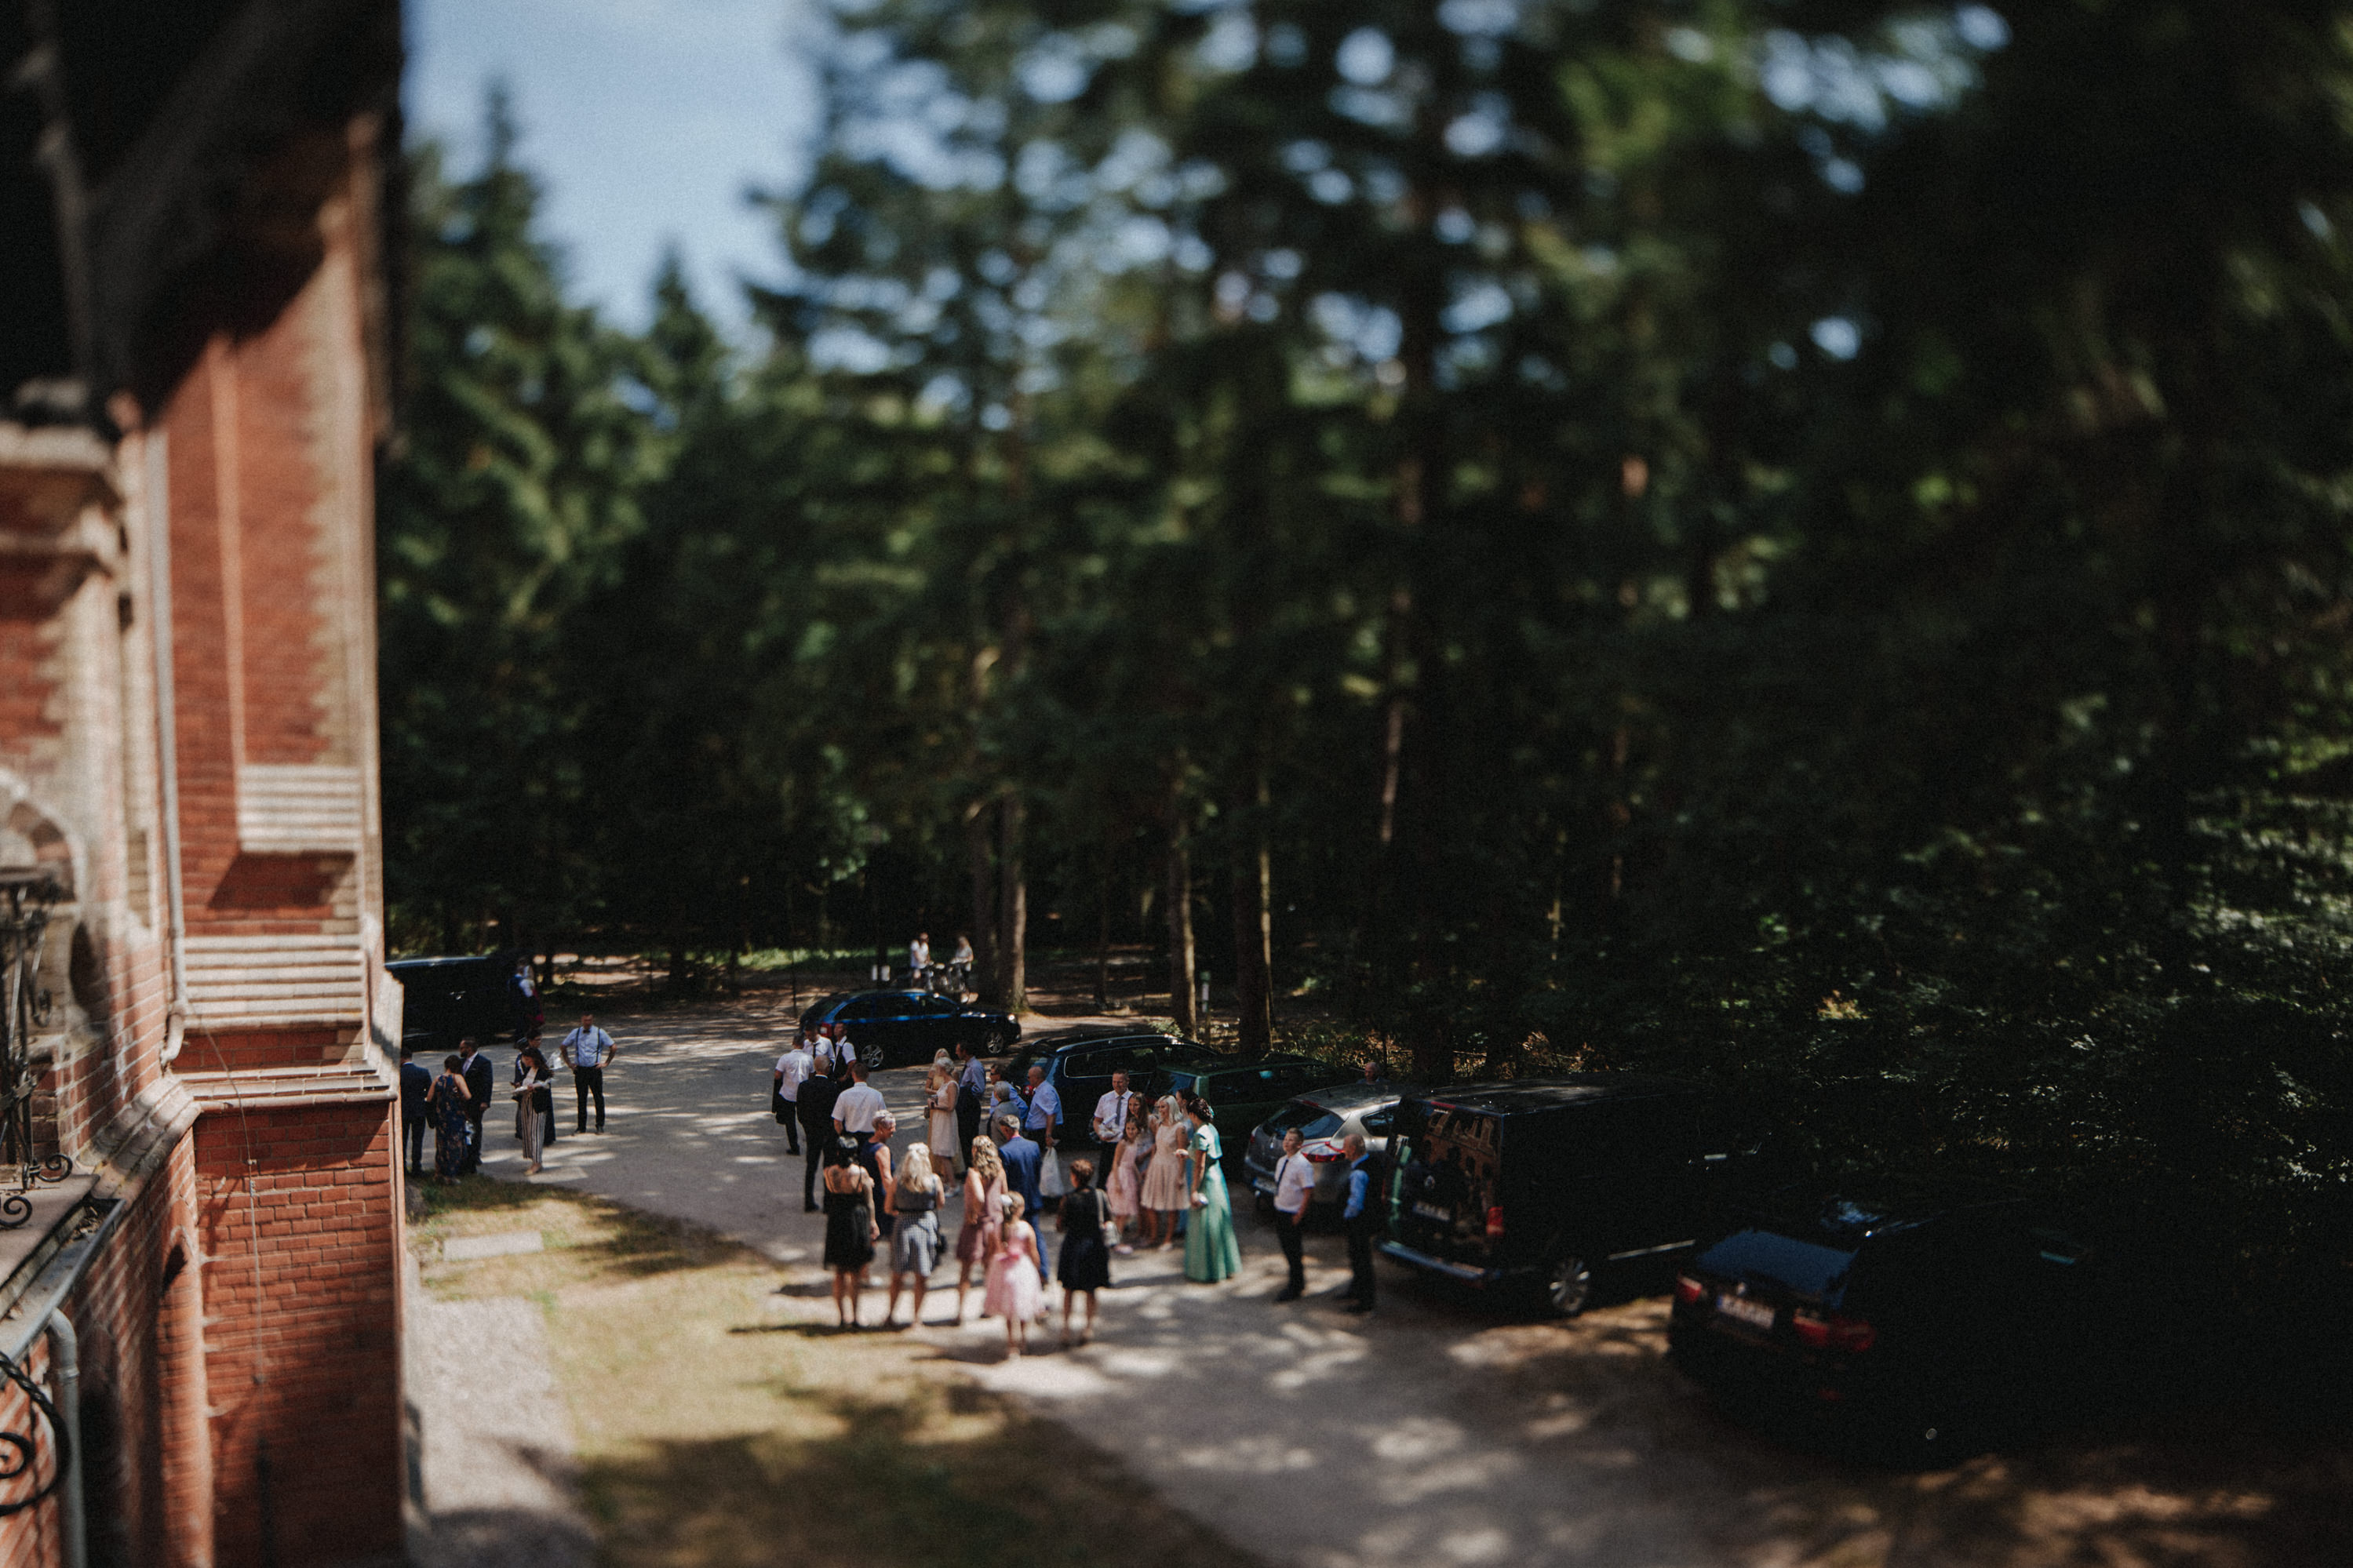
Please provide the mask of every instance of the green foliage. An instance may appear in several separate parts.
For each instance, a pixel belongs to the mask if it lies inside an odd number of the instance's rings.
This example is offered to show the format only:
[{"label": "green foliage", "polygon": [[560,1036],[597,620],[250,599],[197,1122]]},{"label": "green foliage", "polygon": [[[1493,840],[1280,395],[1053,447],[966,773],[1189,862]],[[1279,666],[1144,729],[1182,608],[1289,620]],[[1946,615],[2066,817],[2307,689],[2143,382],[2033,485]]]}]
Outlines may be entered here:
[{"label": "green foliage", "polygon": [[[972,868],[1020,874],[1002,803],[1026,812],[1033,917],[1127,922],[1172,837],[1192,844],[1211,969],[1230,973],[1237,871],[1270,855],[1277,992],[1311,999],[1303,1030],[1435,1073],[1648,1066],[1724,1081],[1816,1158],[1960,1161],[2114,1194],[2193,1194],[2203,1224],[2272,1258],[2353,1226],[2353,1054],[2339,992],[2353,922],[2346,844],[2353,416],[2348,10],[2303,0],[1986,8],[1746,3],[1160,6],[876,2],[841,9],[816,174],[775,207],[793,283],[756,299],[770,346],[737,362],[670,279],[646,342],[624,345],[554,308],[543,257],[423,221],[414,452],[386,489],[387,677],[387,768],[408,896],[464,910],[487,884],[681,948],[832,940],[781,918],[791,898],[826,898],[858,935],[949,929]],[[559,410],[468,355],[477,320],[565,367]],[[422,205],[493,203],[522,237],[520,175],[500,167]]]}]

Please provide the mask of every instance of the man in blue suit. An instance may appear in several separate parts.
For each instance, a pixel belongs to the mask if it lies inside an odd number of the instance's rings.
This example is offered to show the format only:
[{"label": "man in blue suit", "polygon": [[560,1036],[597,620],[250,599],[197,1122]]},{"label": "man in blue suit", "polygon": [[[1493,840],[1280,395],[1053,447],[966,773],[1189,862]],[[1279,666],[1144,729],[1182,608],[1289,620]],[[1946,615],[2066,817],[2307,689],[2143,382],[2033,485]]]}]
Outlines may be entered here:
[{"label": "man in blue suit", "polygon": [[[994,1131],[1000,1145],[1000,1155],[1006,1167],[1008,1190],[1021,1195],[1025,1218],[1034,1228],[1044,1205],[1039,1185],[1042,1152],[1039,1144],[1022,1135],[1019,1117],[1009,1111],[998,1114]],[[1038,1263],[1042,1276],[1049,1272],[1042,1238],[1038,1247]]]}]

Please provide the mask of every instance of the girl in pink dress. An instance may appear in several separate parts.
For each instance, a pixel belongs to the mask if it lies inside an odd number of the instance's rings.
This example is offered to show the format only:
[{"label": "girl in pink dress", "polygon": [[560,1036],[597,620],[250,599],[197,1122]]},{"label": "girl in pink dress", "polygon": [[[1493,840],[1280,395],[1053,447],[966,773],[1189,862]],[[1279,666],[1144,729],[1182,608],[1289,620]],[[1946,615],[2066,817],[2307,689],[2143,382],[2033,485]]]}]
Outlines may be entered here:
[{"label": "girl in pink dress", "polygon": [[1008,1360],[1018,1358],[1025,1352],[1028,1325],[1042,1311],[1043,1297],[1035,1232],[1022,1218],[1022,1199],[1009,1193],[1000,1200],[1002,1222],[998,1244],[988,1260],[983,1315],[1001,1315],[1006,1322]]},{"label": "girl in pink dress", "polygon": [[1124,1234],[1141,1211],[1141,1174],[1137,1162],[1146,1144],[1141,1102],[1131,1103],[1129,1114],[1104,1190],[1115,1227],[1116,1250],[1124,1255],[1134,1251]]}]

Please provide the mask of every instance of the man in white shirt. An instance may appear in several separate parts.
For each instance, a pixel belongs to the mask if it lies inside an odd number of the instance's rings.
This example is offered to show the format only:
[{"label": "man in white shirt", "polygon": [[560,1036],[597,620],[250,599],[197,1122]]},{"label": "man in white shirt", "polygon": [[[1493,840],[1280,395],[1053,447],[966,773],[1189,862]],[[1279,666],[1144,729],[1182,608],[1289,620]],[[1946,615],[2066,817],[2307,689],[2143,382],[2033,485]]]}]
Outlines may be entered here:
[{"label": "man in white shirt", "polygon": [[911,984],[921,985],[932,960],[927,933],[919,932],[910,943],[908,950],[908,961]]},{"label": "man in white shirt", "polygon": [[1288,1266],[1289,1279],[1285,1289],[1273,1299],[1277,1303],[1296,1300],[1303,1295],[1306,1283],[1303,1263],[1303,1229],[1316,1179],[1312,1163],[1302,1153],[1303,1137],[1296,1128],[1285,1132],[1282,1155],[1276,1167],[1274,1202],[1277,1237]]},{"label": "man in white shirt", "polygon": [[862,1146],[871,1139],[877,1119],[885,1110],[884,1096],[868,1083],[869,1070],[863,1062],[853,1061],[850,1068],[853,1083],[842,1091],[835,1102],[833,1122],[836,1132],[852,1137]]},{"label": "man in white shirt", "polygon": [[574,1072],[577,1114],[575,1131],[583,1135],[590,1131],[588,1118],[590,1101],[593,1095],[596,1113],[596,1132],[605,1131],[606,1112],[603,1070],[618,1053],[610,1034],[595,1026],[592,1015],[583,1013],[578,1026],[565,1035],[560,1046],[561,1054]]},{"label": "man in white shirt", "polygon": [[800,1087],[812,1074],[815,1062],[803,1037],[797,1037],[791,1047],[777,1059],[775,1071],[775,1092],[787,1109],[783,1122],[788,1132],[788,1154],[801,1153],[798,1132],[797,1104]]},{"label": "man in white shirt", "polygon": [[1115,1147],[1124,1134],[1130,1106],[1134,1098],[1129,1089],[1129,1077],[1125,1071],[1116,1071],[1112,1075],[1112,1089],[1099,1098],[1093,1111],[1092,1125],[1098,1144],[1107,1150]]}]

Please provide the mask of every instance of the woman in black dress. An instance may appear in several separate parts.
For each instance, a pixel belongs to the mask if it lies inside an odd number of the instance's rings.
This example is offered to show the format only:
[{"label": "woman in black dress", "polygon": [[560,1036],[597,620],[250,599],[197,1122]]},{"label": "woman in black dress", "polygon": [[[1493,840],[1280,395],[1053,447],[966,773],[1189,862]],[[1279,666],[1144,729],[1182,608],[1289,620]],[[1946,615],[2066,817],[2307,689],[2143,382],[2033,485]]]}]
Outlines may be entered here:
[{"label": "woman in black dress", "polygon": [[1072,1190],[1062,1199],[1058,1223],[1064,1235],[1056,1272],[1063,1289],[1062,1345],[1070,1346],[1074,1295],[1083,1294],[1086,1305],[1085,1324],[1078,1341],[1082,1346],[1090,1341],[1096,1322],[1097,1290],[1110,1284],[1110,1253],[1104,1232],[1109,1220],[1108,1206],[1102,1193],[1095,1188],[1093,1163],[1083,1159],[1071,1162],[1069,1175]]},{"label": "woman in black dress", "polygon": [[881,1231],[875,1223],[872,1179],[859,1160],[854,1140],[838,1137],[825,1152],[823,1183],[827,1229],[823,1261],[833,1272],[832,1295],[840,1326],[857,1330],[859,1300]]}]

